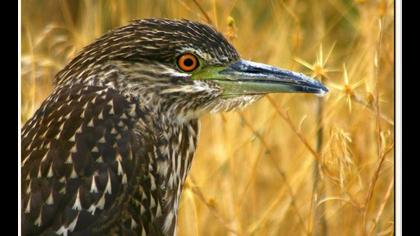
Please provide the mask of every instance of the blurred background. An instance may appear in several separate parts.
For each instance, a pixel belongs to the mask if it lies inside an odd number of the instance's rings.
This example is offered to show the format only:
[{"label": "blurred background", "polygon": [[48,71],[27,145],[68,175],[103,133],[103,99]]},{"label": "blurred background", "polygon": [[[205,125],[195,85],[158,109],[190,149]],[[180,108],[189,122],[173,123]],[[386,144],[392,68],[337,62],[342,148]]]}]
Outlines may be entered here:
[{"label": "blurred background", "polygon": [[197,0],[101,0],[58,1],[22,0],[21,110],[23,123],[30,117],[52,90],[54,76],[79,50],[110,29],[127,24],[130,20],[150,17],[169,18],[183,18],[211,24],[225,35],[244,58],[302,72],[323,81],[331,91],[322,98],[311,95],[285,94],[267,96],[242,111],[203,116],[201,120],[202,128],[197,151],[190,174],[185,185],[179,211],[178,236],[207,235],[393,235],[394,221],[394,1],[390,0]]}]

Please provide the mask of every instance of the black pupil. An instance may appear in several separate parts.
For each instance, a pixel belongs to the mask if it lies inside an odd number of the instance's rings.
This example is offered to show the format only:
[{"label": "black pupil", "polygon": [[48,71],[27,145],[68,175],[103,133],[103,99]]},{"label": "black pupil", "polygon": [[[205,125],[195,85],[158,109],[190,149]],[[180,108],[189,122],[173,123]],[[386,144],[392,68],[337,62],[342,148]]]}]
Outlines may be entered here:
[{"label": "black pupil", "polygon": [[189,58],[188,58],[184,60],[184,65],[188,67],[192,66],[193,64],[193,60]]}]

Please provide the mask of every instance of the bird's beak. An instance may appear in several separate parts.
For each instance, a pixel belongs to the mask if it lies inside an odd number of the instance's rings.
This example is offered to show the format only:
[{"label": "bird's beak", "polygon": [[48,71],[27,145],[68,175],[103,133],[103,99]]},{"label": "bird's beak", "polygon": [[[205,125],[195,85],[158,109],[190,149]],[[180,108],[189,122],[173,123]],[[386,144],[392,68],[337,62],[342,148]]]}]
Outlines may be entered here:
[{"label": "bird's beak", "polygon": [[258,95],[270,93],[313,93],[319,95],[323,95],[327,93],[328,89],[318,81],[310,78],[302,74],[286,70],[263,64],[244,60],[240,60],[222,69],[217,71],[217,75],[210,79],[223,87],[224,91],[223,95],[230,97],[230,96],[247,95]]}]

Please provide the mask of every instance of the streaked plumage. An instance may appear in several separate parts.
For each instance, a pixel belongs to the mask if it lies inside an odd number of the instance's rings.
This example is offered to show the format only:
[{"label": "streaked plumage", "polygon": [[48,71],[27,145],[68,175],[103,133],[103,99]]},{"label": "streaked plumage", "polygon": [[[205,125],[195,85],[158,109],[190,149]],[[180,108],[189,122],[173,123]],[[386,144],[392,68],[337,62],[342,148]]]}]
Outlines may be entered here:
[{"label": "streaked plumage", "polygon": [[[183,183],[188,173],[196,147],[198,132],[198,117],[205,112],[226,111],[249,104],[261,97],[260,93],[247,93],[236,96],[225,96],[226,89],[215,81],[191,78],[202,75],[181,72],[174,61],[178,55],[189,51],[201,59],[200,70],[230,65],[240,60],[238,53],[222,36],[209,26],[184,20],[180,21],[151,19],[135,21],[128,25],[109,32],[87,47],[56,75],[56,88],[24,126],[22,132],[22,235],[175,235],[178,204]],[[258,65],[254,68],[267,69]]]}]

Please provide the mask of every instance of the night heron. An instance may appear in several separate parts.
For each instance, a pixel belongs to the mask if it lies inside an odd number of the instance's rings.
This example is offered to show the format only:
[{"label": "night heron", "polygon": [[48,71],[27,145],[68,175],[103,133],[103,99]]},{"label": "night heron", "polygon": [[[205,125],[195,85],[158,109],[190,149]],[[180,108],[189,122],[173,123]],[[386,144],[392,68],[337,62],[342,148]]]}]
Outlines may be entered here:
[{"label": "night heron", "polygon": [[266,93],[293,92],[323,94],[328,91],[322,84],[301,74],[241,59],[232,45],[210,26],[185,20],[148,19],[135,21],[130,24],[107,33],[88,46],[56,75],[56,84],[53,91],[22,129],[22,231],[24,235],[174,235],[176,231],[177,211],[183,184],[189,171],[197,143],[198,119],[201,114],[232,110],[254,102]]}]

